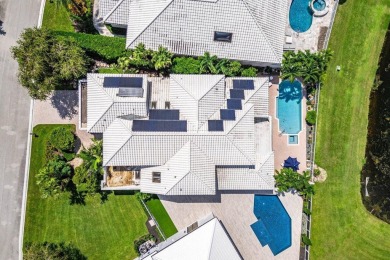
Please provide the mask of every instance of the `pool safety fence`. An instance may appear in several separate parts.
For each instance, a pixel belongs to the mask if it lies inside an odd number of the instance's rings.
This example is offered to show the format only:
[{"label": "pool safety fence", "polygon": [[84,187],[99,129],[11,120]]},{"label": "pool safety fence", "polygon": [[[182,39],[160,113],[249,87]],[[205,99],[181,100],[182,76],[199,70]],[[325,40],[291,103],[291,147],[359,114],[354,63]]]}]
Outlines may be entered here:
[{"label": "pool safety fence", "polygon": [[[314,173],[315,151],[316,142],[317,127],[319,112],[318,107],[319,109],[319,104],[321,88],[321,84],[318,84],[316,93],[315,94],[315,102],[314,109],[317,113],[316,123],[313,128],[313,136],[310,154],[310,161],[311,159],[310,166],[311,164],[310,171],[311,178],[313,181]],[[335,0],[335,5],[333,9],[330,26],[325,38],[324,49],[327,49],[331,33],[339,3],[339,0]],[[307,215],[304,213],[307,217],[303,218],[304,223],[301,225],[305,227],[307,237],[311,238],[311,227],[312,223],[311,218],[311,214]],[[307,245],[306,244],[303,257],[301,254],[300,259],[309,260],[310,258],[310,246]],[[308,197],[308,208],[312,213],[312,206],[313,196]]]}]

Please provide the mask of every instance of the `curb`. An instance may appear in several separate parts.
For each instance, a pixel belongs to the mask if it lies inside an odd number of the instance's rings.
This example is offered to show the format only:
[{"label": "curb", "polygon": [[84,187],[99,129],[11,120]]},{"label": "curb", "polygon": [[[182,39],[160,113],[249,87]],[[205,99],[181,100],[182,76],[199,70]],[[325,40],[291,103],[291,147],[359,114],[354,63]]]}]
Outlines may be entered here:
[{"label": "curb", "polygon": [[[26,154],[25,171],[23,190],[23,196],[21,212],[21,219],[19,233],[19,259],[22,260],[23,258],[23,241],[24,235],[25,219],[26,211],[27,197],[28,185],[29,175],[30,159],[32,140],[32,135],[29,133],[32,133],[33,125],[32,127],[33,121],[33,117],[34,99],[30,99],[29,127],[28,125],[27,141]],[[42,0],[41,3],[40,8],[37,25],[38,28],[41,28],[43,19],[44,8],[45,6],[46,0]]]}]

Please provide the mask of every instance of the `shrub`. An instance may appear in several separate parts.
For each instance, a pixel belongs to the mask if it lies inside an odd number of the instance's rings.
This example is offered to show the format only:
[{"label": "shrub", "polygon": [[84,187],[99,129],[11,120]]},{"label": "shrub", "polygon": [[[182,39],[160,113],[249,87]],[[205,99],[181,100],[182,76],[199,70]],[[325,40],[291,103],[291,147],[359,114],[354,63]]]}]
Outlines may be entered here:
[{"label": "shrub", "polygon": [[307,235],[303,234],[302,235],[302,242],[304,245],[311,246],[312,244],[312,243],[310,239]]},{"label": "shrub", "polygon": [[55,31],[54,33],[57,37],[62,38],[70,38],[75,40],[79,45],[79,46],[85,50],[87,54],[93,58],[100,59],[110,63],[117,61],[117,59],[123,56],[128,52],[125,45],[125,38],[117,37],[108,37],[99,35],[71,32]]},{"label": "shrub", "polygon": [[294,189],[298,191],[300,195],[306,197],[310,195],[314,195],[314,185],[313,185],[309,183],[310,179],[310,175],[307,171],[302,174],[300,174],[294,171],[290,168],[283,168],[279,173],[277,170],[277,175],[276,173],[275,178],[276,186],[278,190],[278,192],[285,192],[289,190],[290,189]]},{"label": "shrub", "polygon": [[44,167],[40,169],[38,174],[36,174],[36,182],[38,186],[41,193],[41,197],[45,198],[58,195],[62,191],[63,191],[67,188],[70,181],[70,178],[72,174],[72,169],[70,165],[57,155],[55,158],[47,162],[47,163]]},{"label": "shrub", "polygon": [[54,147],[56,149],[61,152],[64,151],[73,151],[74,147],[75,139],[75,137],[73,133],[70,129],[60,126],[60,127],[54,129],[51,133],[48,139],[50,145]]},{"label": "shrub", "polygon": [[137,198],[144,201],[145,202],[146,202],[152,198],[154,196],[151,194],[147,193],[137,192],[136,195]]},{"label": "shrub", "polygon": [[305,207],[304,206],[303,212],[307,215],[309,215],[307,216],[311,215],[311,212],[309,208]]},{"label": "shrub", "polygon": [[306,117],[306,122],[310,125],[315,125],[316,121],[316,111],[312,110],[310,111],[308,111]]},{"label": "shrub", "polygon": [[241,75],[241,76],[246,77],[256,77],[258,72],[256,68],[252,67],[248,67],[250,68],[246,68],[242,70]]},{"label": "shrub", "polygon": [[142,236],[135,240],[134,243],[134,249],[137,253],[139,256],[139,246],[143,244],[145,242],[149,240],[151,240],[155,241],[155,239],[151,234],[147,234],[147,235]]},{"label": "shrub", "polygon": [[199,74],[200,72],[200,62],[199,60],[192,57],[176,57],[173,59],[173,63],[172,72],[176,74]]},{"label": "shrub", "polygon": [[313,173],[315,177],[318,177],[321,173],[321,171],[317,168],[313,170],[315,171]]},{"label": "shrub", "polygon": [[54,243],[45,242],[41,243],[28,243],[24,246],[23,259],[28,260],[46,259],[57,260],[85,260],[88,258],[82,254],[80,250],[71,244],[66,244],[62,243],[56,244]]}]

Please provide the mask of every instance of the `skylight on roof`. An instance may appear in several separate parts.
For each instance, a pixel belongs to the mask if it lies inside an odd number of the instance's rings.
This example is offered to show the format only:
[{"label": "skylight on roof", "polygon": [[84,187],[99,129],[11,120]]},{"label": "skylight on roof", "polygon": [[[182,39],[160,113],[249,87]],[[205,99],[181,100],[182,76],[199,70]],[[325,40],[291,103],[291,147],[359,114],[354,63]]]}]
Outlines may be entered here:
[{"label": "skylight on roof", "polygon": [[221,32],[215,31],[214,34],[214,41],[229,42],[233,41],[232,40],[232,33],[225,32]]}]

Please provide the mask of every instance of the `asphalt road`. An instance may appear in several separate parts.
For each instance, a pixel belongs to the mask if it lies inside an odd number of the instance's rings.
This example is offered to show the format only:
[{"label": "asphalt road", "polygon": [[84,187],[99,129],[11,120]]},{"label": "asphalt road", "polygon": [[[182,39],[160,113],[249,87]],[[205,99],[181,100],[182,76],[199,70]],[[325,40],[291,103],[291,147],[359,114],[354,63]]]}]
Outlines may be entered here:
[{"label": "asphalt road", "polygon": [[17,64],[12,58],[9,50],[16,42],[22,30],[27,27],[32,27],[37,25],[41,0],[0,0],[0,19],[3,23],[2,30],[6,33],[0,32],[0,260],[18,259],[19,249],[19,233],[25,166],[30,100],[25,89],[18,84],[16,76],[17,70]]}]

